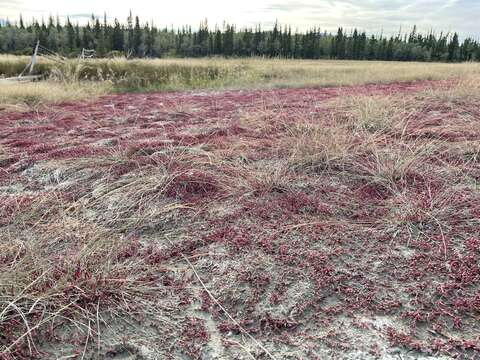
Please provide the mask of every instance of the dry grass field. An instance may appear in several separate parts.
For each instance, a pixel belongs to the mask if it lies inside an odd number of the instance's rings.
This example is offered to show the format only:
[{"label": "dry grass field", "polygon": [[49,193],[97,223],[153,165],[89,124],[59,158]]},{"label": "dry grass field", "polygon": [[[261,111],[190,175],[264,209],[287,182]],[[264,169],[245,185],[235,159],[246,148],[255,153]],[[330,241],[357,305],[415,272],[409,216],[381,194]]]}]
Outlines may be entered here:
[{"label": "dry grass field", "polygon": [[[461,79],[480,74],[480,64],[476,63],[453,64],[437,63],[419,63],[367,61],[290,60],[268,59],[165,59],[149,60],[101,59],[85,61],[69,60],[63,64],[56,63],[41,58],[35,72],[45,76],[50,82],[17,85],[0,83],[0,104],[25,104],[30,105],[71,101],[75,99],[82,100],[103,94],[115,92],[203,90],[208,89],[259,89],[311,87],[325,87],[387,83],[403,81]],[[0,54],[0,73],[7,77],[19,74],[28,62],[28,58]]]},{"label": "dry grass field", "polygon": [[[107,82],[60,81],[0,87],[0,98],[4,106],[0,113],[0,359],[100,359],[473,359],[480,356],[480,66],[474,65],[293,61],[159,60],[160,66],[209,66],[249,68],[236,77],[195,83],[179,82],[176,89],[185,91],[118,93],[120,79]],[[152,80],[146,89],[163,88]],[[84,86],[93,92],[77,91]]]}]

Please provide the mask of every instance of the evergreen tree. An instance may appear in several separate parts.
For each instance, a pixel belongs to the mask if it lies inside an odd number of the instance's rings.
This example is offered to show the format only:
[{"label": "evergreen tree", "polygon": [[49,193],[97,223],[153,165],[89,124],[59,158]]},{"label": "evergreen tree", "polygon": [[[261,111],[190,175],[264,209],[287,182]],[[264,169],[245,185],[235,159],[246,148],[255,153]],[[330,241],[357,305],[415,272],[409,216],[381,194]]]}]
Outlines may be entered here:
[{"label": "evergreen tree", "polygon": [[90,23],[86,23],[88,24],[83,28],[82,39],[82,47],[86,49],[93,49],[94,47],[94,38],[92,32],[92,28],[90,27]]},{"label": "evergreen tree", "polygon": [[346,41],[345,37],[343,33],[343,29],[339,28],[337,32],[337,35],[335,41],[335,52],[334,57],[340,59],[344,59],[346,54]]},{"label": "evergreen tree", "polygon": [[133,31],[133,49],[134,55],[138,57],[142,57],[144,53],[143,44],[142,34],[143,32],[140,26],[139,16],[136,16],[135,21],[135,27]]},{"label": "evergreen tree", "polygon": [[67,32],[67,47],[71,53],[76,47],[75,32],[75,30],[68,17],[67,18],[67,22],[66,26]]},{"label": "evergreen tree", "polygon": [[223,53],[222,38],[222,34],[220,30],[220,29],[217,28],[215,32],[214,45],[214,54],[216,55],[220,55]]},{"label": "evergreen tree", "polygon": [[75,48],[79,49],[81,45],[80,30],[80,29],[78,22],[75,27]]},{"label": "evergreen tree", "polygon": [[224,32],[222,41],[223,47],[223,52],[225,56],[231,56],[233,55],[234,43],[234,35],[235,29],[233,25],[226,24],[226,28],[225,33]]},{"label": "evergreen tree", "polygon": [[456,60],[457,60],[459,48],[459,42],[458,35],[459,34],[455,33],[452,38],[448,46],[448,61],[452,62]]},{"label": "evergreen tree", "polygon": [[360,37],[359,37],[357,29],[354,29],[354,32],[352,38],[353,45],[352,48],[352,58],[357,60],[360,59]]},{"label": "evergreen tree", "polygon": [[155,31],[153,26],[153,24],[151,28],[149,28],[148,22],[144,27],[143,32],[145,35],[145,55],[149,57],[153,57],[154,56],[155,36]]},{"label": "evergreen tree", "polygon": [[61,23],[60,18],[57,14],[56,21],[56,28],[59,33],[61,33],[63,30],[62,24]]},{"label": "evergreen tree", "polygon": [[116,18],[114,21],[114,26],[112,34],[112,44],[111,46],[112,50],[119,51],[123,51],[124,49],[124,35],[123,30],[118,20]]},{"label": "evergreen tree", "polygon": [[447,61],[451,62],[480,60],[480,44],[478,40],[470,38],[460,41],[458,34],[449,35],[444,33],[436,34],[431,30],[426,33],[420,33],[415,25],[409,33],[402,34],[401,28],[396,36],[369,35],[356,29],[348,31],[340,26],[334,35],[315,27],[303,32],[292,33],[291,27],[279,25],[278,20],[271,29],[262,29],[260,25],[238,29],[232,24],[224,24],[223,28],[215,27],[214,31],[210,31],[206,20],[201,22],[199,28],[194,30],[189,25],[176,30],[164,28],[160,30],[147,23],[142,26],[139,19],[130,12],[126,26],[122,25],[117,19],[110,26],[104,13],[103,23],[94,16],[84,25],[73,25],[68,16],[63,25],[58,17],[48,17],[46,21],[25,23],[22,16],[13,24],[8,20],[0,29],[0,53],[31,53],[31,47],[38,39],[42,45],[65,56],[77,56],[81,48],[96,49],[98,56],[106,56],[111,50],[120,51],[137,57],[172,56],[252,56],[285,57],[316,59],[332,58],[341,59],[352,59],[416,61]]},{"label": "evergreen tree", "polygon": [[388,42],[386,49],[386,54],[385,59],[389,61],[392,61],[394,56],[394,40],[392,36]]}]

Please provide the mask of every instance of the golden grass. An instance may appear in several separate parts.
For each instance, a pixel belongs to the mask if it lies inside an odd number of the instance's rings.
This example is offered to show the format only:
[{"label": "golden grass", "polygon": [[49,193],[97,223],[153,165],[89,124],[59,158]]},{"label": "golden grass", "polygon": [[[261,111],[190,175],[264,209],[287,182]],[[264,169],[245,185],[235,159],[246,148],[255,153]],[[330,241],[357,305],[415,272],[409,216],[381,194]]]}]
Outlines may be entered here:
[{"label": "golden grass", "polygon": [[[426,159],[448,153],[477,149],[476,141],[464,142],[462,146],[463,150],[458,149],[459,143],[451,143],[437,139],[431,135],[412,142],[411,138],[418,136],[415,122],[424,121],[427,116],[435,116],[437,110],[424,110],[432,101],[437,108],[439,104],[455,113],[457,105],[467,106],[480,98],[480,86],[475,75],[464,79],[454,86],[446,89],[427,89],[415,95],[409,95],[403,98],[395,95],[352,95],[332,100],[328,104],[330,111],[323,115],[321,119],[311,119],[286,125],[288,136],[279,144],[282,148],[290,145],[289,163],[293,168],[309,171],[340,169],[351,172],[374,183],[381,183],[394,192],[393,184],[403,180],[411,169],[419,170],[429,163]],[[464,111],[459,117],[465,119],[467,123],[443,125],[443,129],[463,132],[470,130],[474,133],[478,125],[471,121],[472,114]],[[472,155],[476,160],[476,151]],[[396,142],[391,143],[392,136]]]},{"label": "golden grass", "polygon": [[[244,59],[203,58],[199,59],[148,59],[128,60],[120,58],[116,59],[101,59],[85,61],[69,60],[64,64],[54,63],[45,59],[40,59],[36,71],[52,79],[76,83],[68,88],[66,97],[83,99],[85,90],[73,91],[75,85],[81,88],[85,85],[77,83],[92,79],[98,82],[111,81],[113,85],[101,85],[102,90],[94,92],[93,95],[114,89],[118,91],[216,89],[272,88],[285,87],[320,87],[421,80],[464,79],[471,75],[480,75],[480,63],[449,64],[445,63],[429,63],[366,61],[306,60],[265,59],[256,58]],[[29,58],[6,55],[0,55],[0,76],[13,76],[21,72]],[[50,102],[57,97],[46,95],[42,100]],[[2,92],[12,91],[18,93],[22,91],[11,88]],[[22,86],[27,93],[31,91],[28,86]],[[36,92],[41,93],[40,86]],[[48,91],[50,85],[44,90]]]},{"label": "golden grass", "polygon": [[[452,78],[465,78],[474,74],[480,74],[480,64],[476,63],[449,64],[445,63],[393,62],[377,61],[309,60],[265,59],[259,58],[243,59],[201,58],[203,59],[163,59],[127,61],[123,59],[107,60],[95,60],[87,64],[90,68],[102,69],[104,76],[113,80],[121,75],[120,81],[129,82],[129,77],[148,83],[151,77],[151,87],[160,85],[173,89],[185,89],[202,87],[211,88],[259,88],[329,86],[354,85],[372,83],[387,83],[397,81],[436,80]],[[173,81],[169,84],[158,84],[168,78]]]},{"label": "golden grass", "polygon": [[263,79],[262,87],[295,87],[356,85],[372,83],[385,83],[401,81],[430,80],[438,80],[452,78],[465,78],[473,74],[480,74],[480,64],[474,63],[467,63],[459,64],[403,62],[359,61],[315,60],[267,60],[253,59],[244,61],[253,68],[257,78]]},{"label": "golden grass", "polygon": [[100,96],[111,92],[111,85],[107,82],[73,82],[69,83],[65,82],[45,81],[43,82],[20,83],[8,82],[0,84],[0,105],[5,106],[13,106],[21,108],[27,106],[35,106],[43,104],[58,103],[74,101],[79,101]]}]

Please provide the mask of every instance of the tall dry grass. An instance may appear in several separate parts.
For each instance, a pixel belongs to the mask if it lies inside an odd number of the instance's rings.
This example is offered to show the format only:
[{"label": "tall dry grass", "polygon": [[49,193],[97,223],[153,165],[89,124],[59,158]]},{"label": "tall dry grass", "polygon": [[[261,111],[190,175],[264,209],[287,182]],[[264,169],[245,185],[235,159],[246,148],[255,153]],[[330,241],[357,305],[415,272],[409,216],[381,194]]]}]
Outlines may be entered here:
[{"label": "tall dry grass", "polygon": [[20,109],[39,106],[43,104],[56,104],[64,102],[79,101],[94,98],[108,93],[112,91],[112,85],[107,82],[94,82],[90,81],[78,82],[61,82],[51,80],[39,82],[21,83],[10,82],[0,85],[0,106],[11,108],[16,108]]},{"label": "tall dry grass", "polygon": [[[338,98],[329,103],[330,110],[312,120],[305,117],[305,121],[287,124],[287,136],[280,144],[281,148],[290,146],[289,159],[290,166],[299,171],[322,171],[341,170],[348,174],[380,186],[392,192],[397,191],[396,186],[406,180],[411,172],[433,171],[429,164],[434,160],[444,163],[442,159],[446,154],[459,153],[471,154],[462,158],[469,161],[477,159],[477,146],[476,141],[453,142],[449,137],[470,129],[474,135],[479,127],[471,120],[476,114],[469,112],[471,105],[480,99],[480,88],[477,76],[471,76],[460,81],[454,86],[443,89],[427,89],[417,94],[401,97],[394,95],[352,95]],[[451,118],[443,114],[444,126],[436,124],[438,116],[444,112],[455,114],[459,112],[458,118]],[[436,132],[421,133],[430,126],[436,126]],[[445,166],[441,171],[455,171]]]},{"label": "tall dry grass", "polygon": [[[213,58],[191,59],[147,59],[127,60],[122,58],[112,59],[100,59],[84,61],[69,60],[62,64],[56,63],[40,58],[36,72],[57,80],[80,80],[109,81],[113,82],[117,90],[177,90],[200,89],[245,88],[261,88],[353,85],[371,83],[385,83],[397,81],[434,80],[453,78],[464,78],[474,74],[480,74],[480,64],[474,63],[453,64],[439,63],[421,63],[365,61],[295,60],[267,59],[254,58],[248,59],[229,59]],[[0,57],[0,76],[12,76],[21,73],[29,58],[4,55]]]}]

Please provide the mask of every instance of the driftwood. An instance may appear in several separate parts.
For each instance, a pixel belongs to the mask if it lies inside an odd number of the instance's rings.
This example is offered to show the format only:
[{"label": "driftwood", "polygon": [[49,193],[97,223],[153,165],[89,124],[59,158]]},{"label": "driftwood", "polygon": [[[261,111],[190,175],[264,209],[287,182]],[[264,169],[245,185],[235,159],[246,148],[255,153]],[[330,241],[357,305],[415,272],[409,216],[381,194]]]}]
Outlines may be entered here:
[{"label": "driftwood", "polygon": [[[36,65],[38,56],[42,56],[53,61],[61,63],[65,63],[66,59],[53,51],[46,48],[41,45],[39,40],[37,40],[32,56],[23,71],[16,77],[0,78],[0,86],[5,84],[20,83],[30,82],[40,80],[45,76],[41,75],[32,75],[35,65]],[[82,58],[94,56],[94,50],[82,49]]]},{"label": "driftwood", "polygon": [[[44,47],[40,46],[40,41],[37,41],[36,45],[34,49],[33,54],[24,70],[16,77],[0,78],[0,85],[10,84],[15,83],[22,83],[29,82],[42,79],[43,75],[32,75],[34,67],[37,62],[37,58],[39,54],[39,49]],[[29,75],[24,75],[27,71]]]},{"label": "driftwood", "polygon": [[32,81],[39,80],[44,76],[42,75],[28,75],[28,76],[3,78],[0,78],[0,85],[15,83],[31,82]]}]

